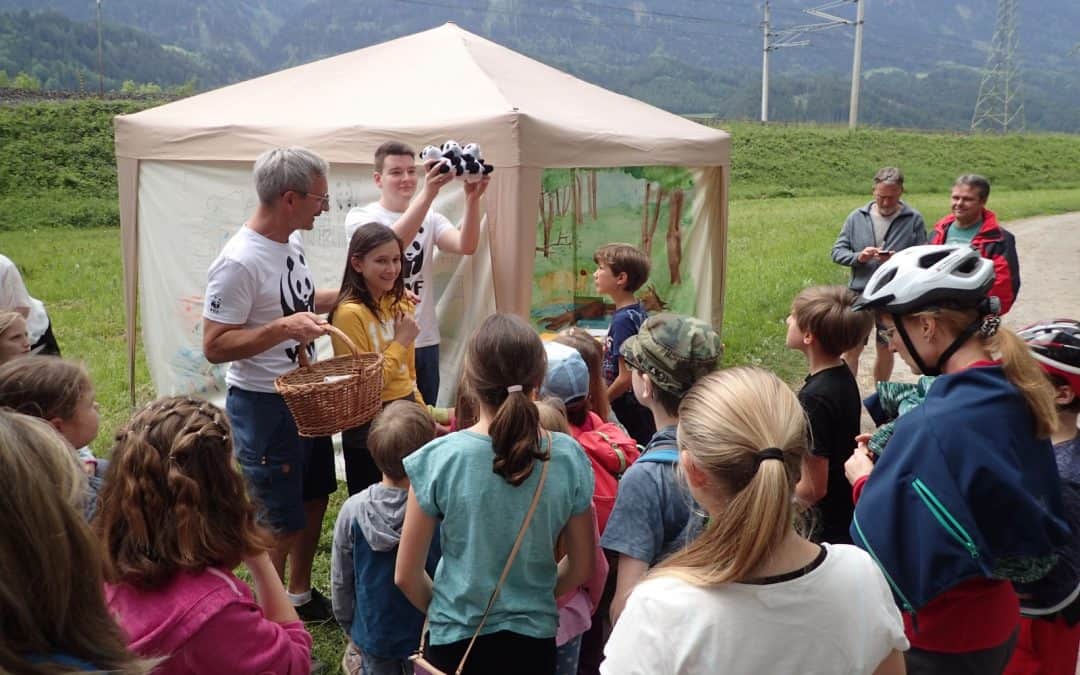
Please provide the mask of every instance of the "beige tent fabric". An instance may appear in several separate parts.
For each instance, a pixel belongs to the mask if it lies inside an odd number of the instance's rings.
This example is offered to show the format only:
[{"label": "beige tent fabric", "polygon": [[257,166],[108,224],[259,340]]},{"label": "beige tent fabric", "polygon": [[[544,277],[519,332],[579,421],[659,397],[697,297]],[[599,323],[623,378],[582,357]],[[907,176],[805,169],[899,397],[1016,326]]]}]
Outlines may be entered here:
[{"label": "beige tent fabric", "polygon": [[[450,24],[434,29],[268,75],[115,119],[129,353],[134,354],[139,228],[161,226],[138,222],[139,161],[176,160],[202,164],[220,160],[250,162],[269,147],[302,144],[337,165],[371,164],[376,147],[392,138],[418,148],[450,138],[479,144],[497,171],[486,198],[489,223],[491,281],[498,311],[529,315],[541,175],[544,168],[605,167],[656,165],[706,167],[698,199],[708,206],[695,211],[695,228],[705,237],[698,266],[699,314],[718,323],[723,301],[729,135],[573,77]],[[133,382],[134,357],[129,359],[129,377]]]},{"label": "beige tent fabric", "polygon": [[[696,191],[692,211],[695,225],[709,223],[710,227],[695,228],[695,234],[709,232],[708,240],[700,244],[710,263],[704,266],[706,278],[699,279],[699,287],[710,291],[699,294],[696,312],[697,316],[710,318],[717,333],[722,335],[723,303],[725,297],[727,260],[726,256],[728,233],[727,203],[728,187],[728,171],[722,167],[710,167],[695,172]],[[698,242],[691,242],[690,251],[698,251]]]},{"label": "beige tent fabric", "polygon": [[128,377],[130,404],[135,406],[135,374],[134,369],[136,360],[137,314],[135,310],[138,305],[138,255],[137,228],[132,226],[124,226],[125,223],[134,225],[137,217],[138,160],[118,157],[118,167],[119,179],[118,190],[121,207],[122,239],[122,253],[124,264],[124,295],[126,311],[126,323],[125,327],[128,357]]},{"label": "beige tent fabric", "polygon": [[497,171],[488,190],[487,210],[496,307],[501,311],[513,312],[527,318],[531,302],[532,278],[532,262],[535,257],[537,206],[541,190],[542,168],[512,168]]}]

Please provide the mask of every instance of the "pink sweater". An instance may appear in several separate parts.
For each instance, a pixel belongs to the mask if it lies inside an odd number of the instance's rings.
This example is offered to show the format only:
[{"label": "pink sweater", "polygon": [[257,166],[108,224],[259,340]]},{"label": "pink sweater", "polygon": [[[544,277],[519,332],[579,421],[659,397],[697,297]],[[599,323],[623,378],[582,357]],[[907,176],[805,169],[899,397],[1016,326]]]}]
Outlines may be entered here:
[{"label": "pink sweater", "polygon": [[310,674],[312,639],[300,621],[280,624],[266,619],[247,585],[230,572],[219,568],[209,568],[198,574],[182,573],[158,589],[145,591],[126,584],[106,585],[106,600],[127,636],[130,649],[143,657],[168,657],[155,671],[155,675],[177,675],[191,673]]}]

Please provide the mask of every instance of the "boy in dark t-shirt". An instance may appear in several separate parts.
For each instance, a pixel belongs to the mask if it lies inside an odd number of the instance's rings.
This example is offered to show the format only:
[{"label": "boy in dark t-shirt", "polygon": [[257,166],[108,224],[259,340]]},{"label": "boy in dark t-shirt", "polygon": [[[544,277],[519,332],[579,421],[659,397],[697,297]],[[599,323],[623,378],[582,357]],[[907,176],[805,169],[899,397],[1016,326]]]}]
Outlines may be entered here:
[{"label": "boy in dark t-shirt", "polygon": [[857,295],[843,286],[818,286],[805,289],[795,297],[787,323],[786,347],[805,353],[810,373],[798,395],[808,418],[811,435],[810,453],[804,456],[801,479],[796,487],[796,498],[808,505],[815,505],[817,512],[811,539],[818,542],[851,543],[849,529],[854,508],[851,491],[844,473],[844,463],[851,455],[856,444],[855,437],[860,431],[861,399],[856,381],[841,354],[864,342],[873,325],[873,316],[851,309]]},{"label": "boy in dark t-shirt", "polygon": [[615,243],[602,246],[594,253],[594,262],[598,265],[593,277],[597,292],[612,298],[616,308],[604,343],[603,376],[608,386],[607,393],[613,412],[632,438],[641,446],[647,445],[656,430],[650,412],[635,399],[631,386],[631,375],[620,352],[621,346],[626,339],[637,334],[646,317],[646,312],[633,294],[649,279],[650,259],[640,250],[628,244]]}]

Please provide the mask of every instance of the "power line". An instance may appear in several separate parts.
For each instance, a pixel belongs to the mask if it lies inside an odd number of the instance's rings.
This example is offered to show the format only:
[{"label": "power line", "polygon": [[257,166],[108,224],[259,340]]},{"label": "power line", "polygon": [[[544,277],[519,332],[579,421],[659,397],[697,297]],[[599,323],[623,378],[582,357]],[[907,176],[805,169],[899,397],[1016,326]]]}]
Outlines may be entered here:
[{"label": "power line", "polygon": [[639,10],[633,8],[588,1],[579,0],[574,4],[625,12],[638,16],[648,16],[669,19],[678,19],[692,22],[712,24],[721,24],[727,26],[736,26],[756,29],[755,25],[729,21],[723,19],[719,17],[705,17],[647,10]]},{"label": "power line", "polygon": [[[455,10],[485,14],[492,13],[524,18],[535,18],[582,27],[583,23],[580,19],[572,19],[544,14],[485,7],[454,5],[423,0],[395,0],[402,3],[432,7],[447,10]],[[642,25],[603,20],[602,24],[589,24],[594,26],[609,27],[618,27],[657,32],[668,34],[676,33],[681,36],[692,36],[712,38],[748,39],[751,34],[720,33],[713,31],[708,32],[687,30],[674,25],[664,26],[654,24]]]}]

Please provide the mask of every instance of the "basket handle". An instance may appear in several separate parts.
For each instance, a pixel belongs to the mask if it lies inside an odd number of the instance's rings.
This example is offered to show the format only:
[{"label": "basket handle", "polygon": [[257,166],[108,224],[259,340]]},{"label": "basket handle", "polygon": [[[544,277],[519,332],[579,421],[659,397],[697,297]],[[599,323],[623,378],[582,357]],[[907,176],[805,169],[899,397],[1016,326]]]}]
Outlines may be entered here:
[{"label": "basket handle", "polygon": [[[335,335],[345,343],[355,357],[360,355],[360,351],[351,339],[342,331],[328,322],[326,325],[327,332]],[[308,343],[304,343],[300,348],[298,352],[299,363],[303,367],[308,367],[310,364],[306,348]]]}]

